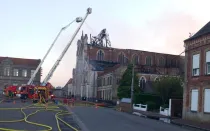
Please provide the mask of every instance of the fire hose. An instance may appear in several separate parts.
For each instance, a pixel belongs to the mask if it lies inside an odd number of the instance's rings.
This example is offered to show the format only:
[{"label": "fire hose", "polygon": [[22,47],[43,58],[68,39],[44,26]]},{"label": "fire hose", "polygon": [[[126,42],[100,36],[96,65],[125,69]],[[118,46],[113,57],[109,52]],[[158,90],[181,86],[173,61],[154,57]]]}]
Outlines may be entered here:
[{"label": "fire hose", "polygon": [[[22,122],[26,122],[26,123],[34,125],[39,126],[46,128],[47,129],[41,130],[39,131],[52,131],[53,128],[50,126],[43,124],[33,122],[29,121],[28,120],[29,117],[32,116],[41,111],[51,111],[58,112],[55,114],[56,124],[57,122],[57,127],[59,131],[62,131],[60,127],[59,122],[60,121],[70,128],[75,131],[79,131],[79,130],[75,128],[59,117],[60,116],[64,115],[68,115],[72,114],[67,111],[65,111],[57,108],[60,108],[57,106],[51,106],[47,107],[44,105],[42,103],[42,105],[35,103],[37,104],[33,104],[20,108],[0,108],[0,110],[20,110],[24,117],[25,118],[14,120],[0,121],[0,123],[9,123]],[[24,109],[29,109],[32,108],[39,109],[34,112],[27,115],[26,114],[24,111]],[[5,131],[28,131],[26,130],[19,130],[15,129],[3,128],[0,127],[0,130]],[[0,104],[2,101],[4,100],[0,101]],[[33,107],[34,106],[36,107]]]}]

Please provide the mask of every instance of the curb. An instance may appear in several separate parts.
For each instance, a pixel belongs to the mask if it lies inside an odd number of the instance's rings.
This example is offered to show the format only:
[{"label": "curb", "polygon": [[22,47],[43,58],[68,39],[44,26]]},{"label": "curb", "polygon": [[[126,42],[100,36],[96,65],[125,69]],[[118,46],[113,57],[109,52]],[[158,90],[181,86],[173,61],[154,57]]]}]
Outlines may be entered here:
[{"label": "curb", "polygon": [[188,127],[193,128],[204,131],[210,131],[210,129],[206,129],[206,128],[199,127],[192,125],[188,124],[184,124],[176,122],[175,123],[172,119],[171,124],[172,124],[180,126],[184,126]]},{"label": "curb", "polygon": [[[210,129],[206,129],[206,128],[199,127],[192,125],[188,124],[184,124],[176,122],[175,123],[172,119],[170,122],[170,124],[171,124],[179,126],[192,128],[197,129],[203,131],[210,131]],[[134,112],[131,114],[138,116],[147,118],[155,120],[154,119],[158,120],[157,119],[161,117],[153,117],[146,115],[135,112]]]}]

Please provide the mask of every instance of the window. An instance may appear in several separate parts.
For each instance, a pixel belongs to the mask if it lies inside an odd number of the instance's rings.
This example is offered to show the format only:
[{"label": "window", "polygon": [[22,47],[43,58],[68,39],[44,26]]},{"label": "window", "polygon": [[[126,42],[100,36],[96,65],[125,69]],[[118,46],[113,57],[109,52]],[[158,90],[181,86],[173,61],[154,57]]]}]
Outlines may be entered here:
[{"label": "window", "polygon": [[146,64],[147,66],[151,66],[151,58],[152,57],[148,56],[146,58]]},{"label": "window", "polygon": [[25,70],[22,70],[22,75],[23,77],[27,77],[27,70],[23,69]]},{"label": "window", "polygon": [[206,54],[206,74],[209,75],[210,75],[210,51],[207,51]]},{"label": "window", "polygon": [[110,85],[112,85],[112,76],[110,76]]},{"label": "window", "polygon": [[132,61],[134,64],[138,64],[138,56],[136,55],[134,55]]},{"label": "window", "polygon": [[172,67],[177,67],[177,60],[173,59],[172,58],[171,63]]},{"label": "window", "polygon": [[160,81],[160,80],[157,76],[154,81],[156,82]]},{"label": "window", "polygon": [[191,111],[197,111],[198,109],[198,90],[197,89],[193,89],[191,95]]},{"label": "window", "polygon": [[105,86],[105,78],[103,78],[103,85],[101,86]]},{"label": "window", "polygon": [[35,70],[31,70],[31,76],[34,74]]},{"label": "window", "polygon": [[197,55],[193,55],[193,60],[192,65],[193,63],[192,68],[193,66],[192,75],[194,76],[198,76],[199,74],[200,58],[200,54],[195,54]]},{"label": "window", "polygon": [[13,76],[18,76],[19,74],[19,70],[17,69],[13,69]]},{"label": "window", "polygon": [[13,83],[13,86],[18,86],[18,84],[17,83]]},{"label": "window", "polygon": [[204,96],[204,112],[209,113],[210,113],[210,102],[207,100],[210,100],[210,89],[205,89]]},{"label": "window", "polygon": [[10,74],[10,69],[11,68],[7,67],[5,68],[4,69],[4,76],[9,76]]},{"label": "window", "polygon": [[145,77],[141,77],[139,80],[139,87],[143,89],[145,88],[146,81]]},{"label": "window", "polygon": [[159,66],[164,66],[165,65],[165,61],[163,57],[160,57],[159,62]]},{"label": "window", "polygon": [[127,58],[125,57],[124,53],[121,52],[118,57],[118,62],[121,64],[123,64],[127,62]]},{"label": "window", "polygon": [[97,60],[102,61],[104,60],[104,52],[101,50],[99,50],[97,54]]},{"label": "window", "polygon": [[116,84],[119,85],[120,83],[120,78],[117,78]]}]

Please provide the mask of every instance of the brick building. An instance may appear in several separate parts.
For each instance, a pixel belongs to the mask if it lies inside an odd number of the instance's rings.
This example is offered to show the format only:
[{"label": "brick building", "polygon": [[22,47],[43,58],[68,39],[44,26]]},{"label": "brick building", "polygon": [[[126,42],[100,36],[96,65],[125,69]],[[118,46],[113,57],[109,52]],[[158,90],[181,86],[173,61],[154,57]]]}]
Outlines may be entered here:
[{"label": "brick building", "polygon": [[80,40],[78,40],[77,47],[77,57],[76,68],[74,69],[73,82],[74,80],[75,95],[79,96],[94,97],[92,98],[99,97],[109,100],[112,100],[112,98],[116,98],[116,91],[118,83],[128,64],[133,61],[135,62],[136,68],[139,78],[139,84],[143,85],[145,91],[149,92],[151,87],[152,81],[156,80],[159,76],[164,75],[176,75],[174,76],[180,75],[184,72],[183,68],[184,60],[182,56],[145,51],[129,49],[121,49],[109,47],[101,45],[97,45],[93,44],[92,40],[88,41],[88,37],[87,34],[82,35]]},{"label": "brick building", "polygon": [[188,39],[184,40],[185,48],[185,86],[184,90],[183,111],[183,118],[185,119],[189,119],[201,121],[210,121],[210,101],[209,103],[210,97],[210,75],[209,77],[210,71],[210,22],[209,22],[194,35]]},{"label": "brick building", "polygon": [[[39,59],[24,59],[20,58],[4,57],[0,57],[0,85],[1,91],[5,85],[18,85],[27,84],[27,83],[32,75],[39,64],[41,60]],[[40,84],[41,74],[41,69],[37,74],[33,82],[35,84]]]}]

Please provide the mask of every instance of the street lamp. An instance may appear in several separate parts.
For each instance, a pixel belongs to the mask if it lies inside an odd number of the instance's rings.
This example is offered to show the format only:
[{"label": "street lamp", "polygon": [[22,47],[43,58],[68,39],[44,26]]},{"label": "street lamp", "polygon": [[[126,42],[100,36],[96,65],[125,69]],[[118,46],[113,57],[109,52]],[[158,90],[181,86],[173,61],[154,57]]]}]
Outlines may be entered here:
[{"label": "street lamp", "polygon": [[134,86],[134,66],[135,66],[133,62],[132,73],[132,77],[131,90],[131,113],[133,113],[133,100]]},{"label": "street lamp", "polygon": [[30,79],[27,84],[28,85],[30,85],[33,81],[33,80],[35,77],[37,73],[41,67],[44,62],[44,61],[51,50],[57,40],[61,33],[63,31],[67,28],[74,22],[76,21],[78,23],[82,22],[83,18],[82,17],[78,17],[75,19],[67,25],[61,28],[59,32],[51,45],[46,54],[38,66]]}]

